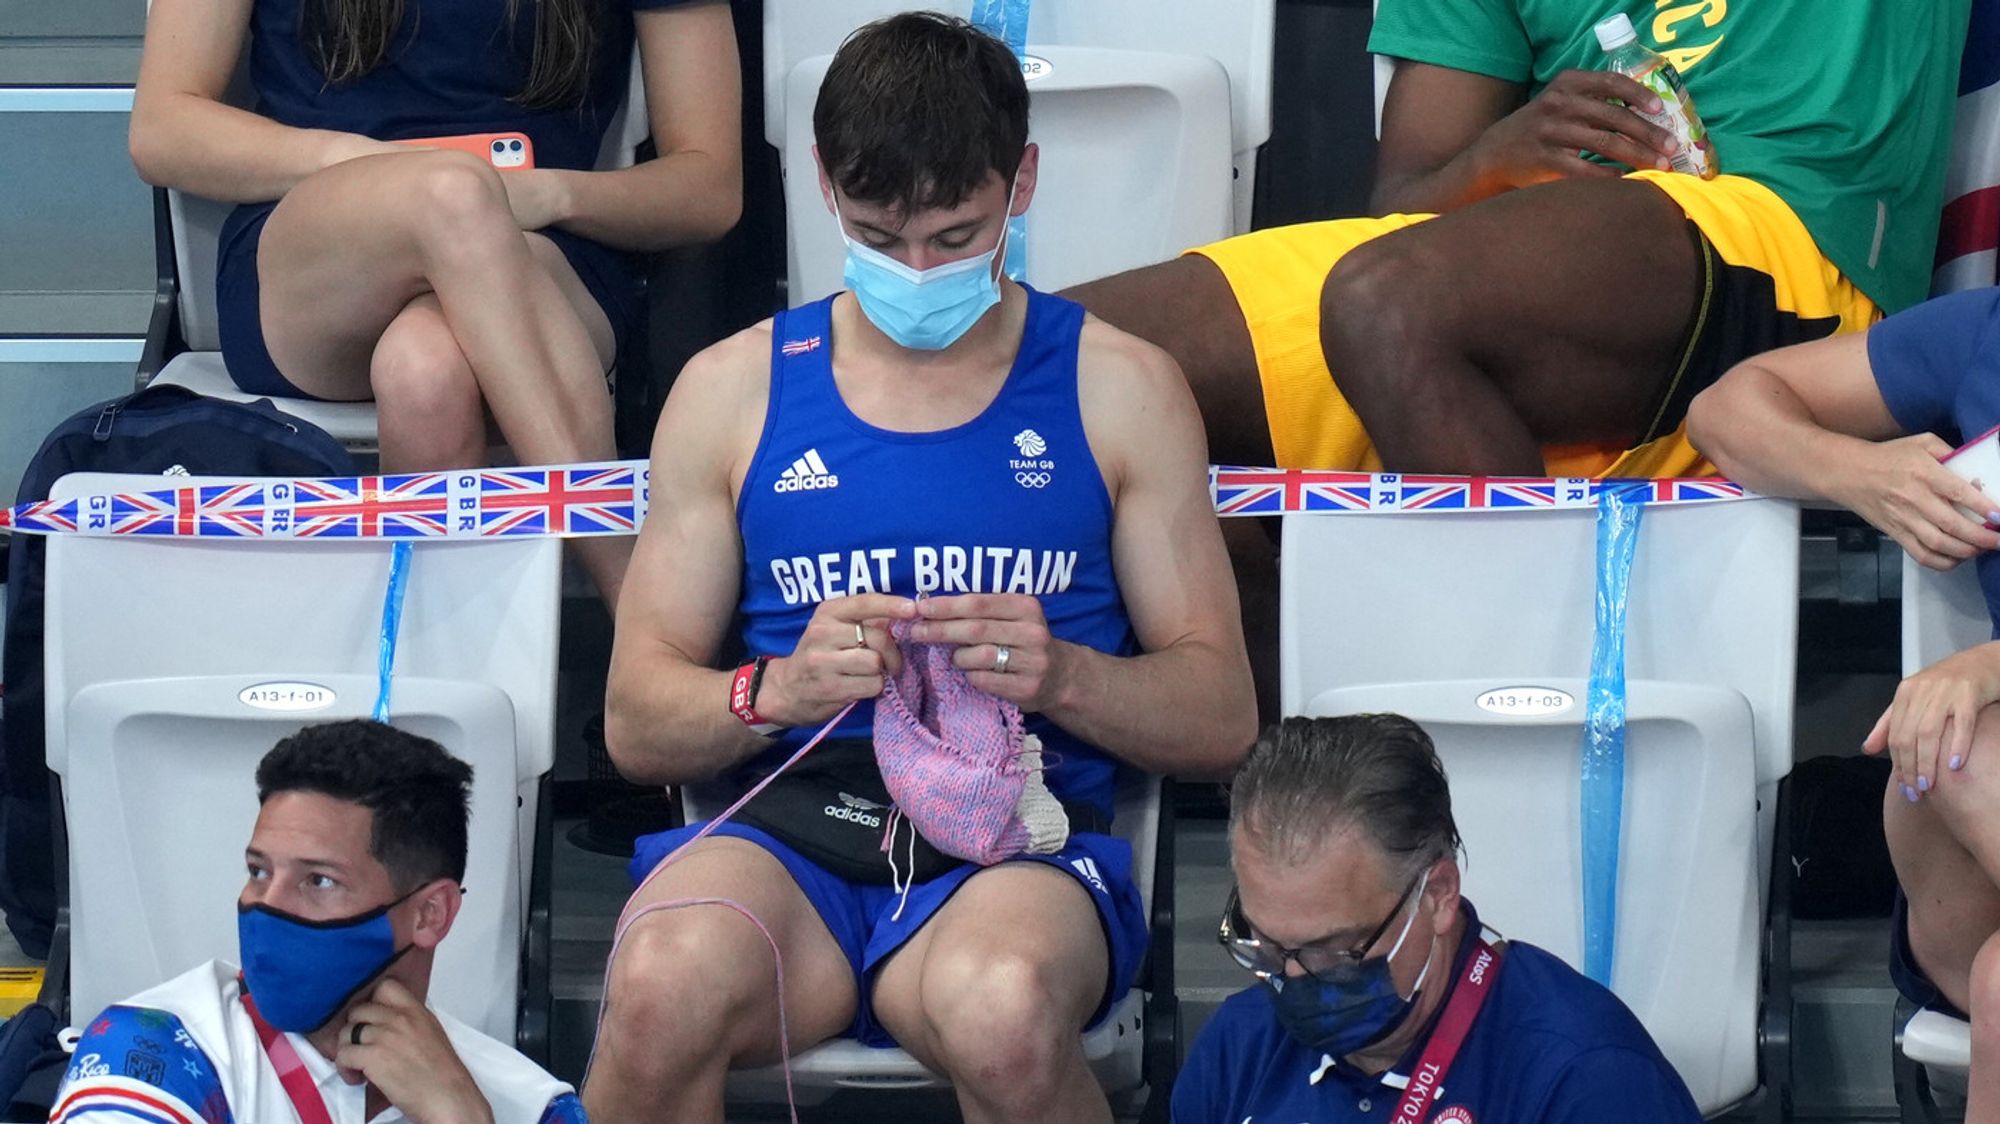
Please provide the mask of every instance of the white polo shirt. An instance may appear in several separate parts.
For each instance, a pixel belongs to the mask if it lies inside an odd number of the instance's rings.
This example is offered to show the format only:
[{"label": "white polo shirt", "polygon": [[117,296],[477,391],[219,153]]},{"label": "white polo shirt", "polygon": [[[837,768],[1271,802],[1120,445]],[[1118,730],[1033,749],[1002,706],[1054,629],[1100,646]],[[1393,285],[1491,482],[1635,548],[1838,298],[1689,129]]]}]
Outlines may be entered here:
[{"label": "white polo shirt", "polygon": [[[259,1124],[300,1119],[242,1003],[238,968],[225,962],[212,961],[110,1008],[86,1026],[58,1095],[51,1121],[127,1122],[131,1124]],[[496,1124],[581,1124],[585,1118],[574,1091],[511,1048],[441,1012],[434,1012],[459,1057],[491,1107]],[[299,1034],[285,1034],[314,1081],[334,1124],[405,1124],[407,1117],[393,1106],[370,1119],[365,1116],[365,1086],[345,1083],[334,1066]]]}]

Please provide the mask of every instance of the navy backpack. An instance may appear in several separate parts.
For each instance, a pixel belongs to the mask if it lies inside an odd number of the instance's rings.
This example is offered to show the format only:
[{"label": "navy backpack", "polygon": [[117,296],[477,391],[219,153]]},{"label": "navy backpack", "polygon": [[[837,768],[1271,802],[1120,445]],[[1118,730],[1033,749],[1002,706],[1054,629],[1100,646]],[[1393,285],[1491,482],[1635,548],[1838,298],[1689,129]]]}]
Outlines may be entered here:
[{"label": "navy backpack", "polygon": [[[32,458],[20,483],[17,504],[45,500],[57,479],[75,471],[186,475],[311,477],[349,475],[355,471],[351,455],[324,430],[278,411],[268,400],[242,404],[206,397],[177,386],[156,386],[85,409],[55,427]],[[52,834],[51,785],[46,763],[43,663],[44,543],[40,535],[14,535],[8,549],[4,646],[5,689],[0,701],[0,881],[0,908],[13,935],[28,955],[47,958],[55,922],[58,880],[68,876],[56,867]]]}]

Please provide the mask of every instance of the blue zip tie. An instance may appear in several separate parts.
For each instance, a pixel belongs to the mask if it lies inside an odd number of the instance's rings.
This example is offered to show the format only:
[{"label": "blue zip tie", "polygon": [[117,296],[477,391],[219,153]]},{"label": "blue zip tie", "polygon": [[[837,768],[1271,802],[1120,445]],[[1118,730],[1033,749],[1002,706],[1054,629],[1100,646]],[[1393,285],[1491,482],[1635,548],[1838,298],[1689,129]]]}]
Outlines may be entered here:
[{"label": "blue zip tie", "polygon": [[973,0],[970,22],[982,30],[1002,40],[1018,56],[1024,53],[1032,4],[1030,0]]},{"label": "blue zip tie", "polygon": [[407,542],[396,542],[392,549],[391,565],[384,602],[380,631],[378,663],[379,688],[372,716],[376,722],[389,722],[392,681],[408,572],[414,544]]},{"label": "blue zip tie", "polygon": [[[973,0],[970,23],[1002,40],[1020,61],[1025,59],[1028,28],[1033,0]],[[1028,229],[1025,214],[1008,219],[1007,247],[1002,266],[1006,275],[1017,282],[1025,281]]]},{"label": "blue zip tie", "polygon": [[1581,758],[1581,800],[1584,955],[1585,975],[1609,988],[1614,964],[1618,881],[1624,788],[1626,721],[1625,643],[1630,573],[1646,498],[1645,484],[1601,490],[1598,503],[1595,626]]}]

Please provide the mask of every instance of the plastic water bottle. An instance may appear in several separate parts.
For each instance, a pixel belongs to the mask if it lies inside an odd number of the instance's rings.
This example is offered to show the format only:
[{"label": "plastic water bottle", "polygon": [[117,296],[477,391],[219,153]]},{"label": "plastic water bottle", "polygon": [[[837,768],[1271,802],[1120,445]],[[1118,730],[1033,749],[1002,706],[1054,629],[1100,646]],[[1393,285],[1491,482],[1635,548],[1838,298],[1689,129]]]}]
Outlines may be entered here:
[{"label": "plastic water bottle", "polygon": [[1672,170],[1711,179],[1719,173],[1719,165],[1709,138],[1677,69],[1667,59],[1639,43],[1630,17],[1620,12],[1595,24],[1595,34],[1606,56],[1606,69],[1628,76],[1654,93],[1662,104],[1660,112],[1651,114],[1630,106],[1640,116],[1667,131],[1679,146],[1670,158]]}]

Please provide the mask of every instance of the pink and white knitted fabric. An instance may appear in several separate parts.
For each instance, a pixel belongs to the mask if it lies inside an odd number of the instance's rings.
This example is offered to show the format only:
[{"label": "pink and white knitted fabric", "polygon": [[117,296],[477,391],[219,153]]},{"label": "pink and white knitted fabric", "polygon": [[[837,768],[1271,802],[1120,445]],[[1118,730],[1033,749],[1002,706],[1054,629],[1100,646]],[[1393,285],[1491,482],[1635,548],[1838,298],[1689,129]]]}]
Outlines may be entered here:
[{"label": "pink and white knitted fabric", "polygon": [[1024,734],[1021,713],[1013,704],[977,689],[951,661],[951,646],[911,642],[908,622],[897,621],[890,629],[903,657],[900,673],[887,679],[875,706],[873,740],[882,777],[898,811],[941,853],[989,866],[1024,851],[1045,854],[1060,850],[1067,840],[1068,822],[1060,804],[1043,783],[1039,738]]}]

